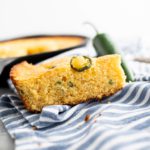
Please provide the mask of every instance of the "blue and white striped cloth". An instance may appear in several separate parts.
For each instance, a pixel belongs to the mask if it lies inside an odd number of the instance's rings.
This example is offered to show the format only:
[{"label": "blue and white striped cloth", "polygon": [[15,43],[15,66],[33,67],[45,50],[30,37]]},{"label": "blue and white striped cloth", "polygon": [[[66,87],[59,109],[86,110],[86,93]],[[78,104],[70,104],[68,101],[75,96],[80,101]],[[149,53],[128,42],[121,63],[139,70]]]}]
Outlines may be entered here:
[{"label": "blue and white striped cloth", "polygon": [[[63,105],[49,106],[45,107],[40,114],[34,114],[29,112],[25,109],[23,104],[21,100],[15,95],[5,95],[1,96],[0,101],[0,117],[2,120],[11,137],[15,139],[16,150],[83,150],[100,150],[98,149],[107,150],[150,150],[150,82],[150,77],[147,73],[147,77],[141,74],[137,76],[137,82],[127,84],[123,89],[112,96],[104,99],[100,102],[95,100],[80,104],[72,107],[67,105]],[[135,66],[133,69],[142,67],[132,62],[131,65]],[[147,64],[146,71],[149,67]]]}]

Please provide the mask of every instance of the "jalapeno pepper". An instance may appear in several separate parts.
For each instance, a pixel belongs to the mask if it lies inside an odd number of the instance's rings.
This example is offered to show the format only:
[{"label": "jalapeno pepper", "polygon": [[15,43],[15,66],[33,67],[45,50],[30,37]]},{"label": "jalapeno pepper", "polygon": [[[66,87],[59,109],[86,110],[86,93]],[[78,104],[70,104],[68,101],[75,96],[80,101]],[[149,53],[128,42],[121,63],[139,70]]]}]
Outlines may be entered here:
[{"label": "jalapeno pepper", "polygon": [[[98,56],[102,55],[113,54],[121,54],[116,48],[110,39],[107,35],[103,33],[101,34],[98,33],[94,38],[93,41],[93,45],[96,51]],[[132,81],[134,81],[134,77],[132,72],[125,61],[122,55],[122,58],[121,65],[124,71],[127,78],[126,79],[127,82]]]},{"label": "jalapeno pepper", "polygon": [[[92,25],[94,24],[88,23],[87,24],[91,25],[95,30],[97,34],[96,35],[93,40],[93,45],[96,51],[98,57],[99,56],[110,54],[116,54],[116,53],[121,55],[121,54],[117,48],[116,48],[114,44],[111,40],[107,34],[103,33],[98,33],[97,28],[96,30],[95,26]],[[132,81],[134,81],[134,76],[132,71],[131,71],[123,57],[122,55],[122,58],[121,65],[124,71],[127,78],[126,79],[127,82]]]}]

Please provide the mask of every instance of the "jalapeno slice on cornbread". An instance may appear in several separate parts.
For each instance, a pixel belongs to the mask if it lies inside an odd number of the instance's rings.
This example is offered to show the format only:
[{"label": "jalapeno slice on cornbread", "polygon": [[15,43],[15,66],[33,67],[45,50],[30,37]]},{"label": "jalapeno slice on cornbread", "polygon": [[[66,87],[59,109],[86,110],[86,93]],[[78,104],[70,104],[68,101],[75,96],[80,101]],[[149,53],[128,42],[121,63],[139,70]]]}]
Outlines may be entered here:
[{"label": "jalapeno slice on cornbread", "polygon": [[72,58],[70,62],[70,64],[71,68],[79,72],[81,72],[90,68],[92,64],[92,62],[91,58],[90,58],[86,56],[76,56],[72,57]]}]

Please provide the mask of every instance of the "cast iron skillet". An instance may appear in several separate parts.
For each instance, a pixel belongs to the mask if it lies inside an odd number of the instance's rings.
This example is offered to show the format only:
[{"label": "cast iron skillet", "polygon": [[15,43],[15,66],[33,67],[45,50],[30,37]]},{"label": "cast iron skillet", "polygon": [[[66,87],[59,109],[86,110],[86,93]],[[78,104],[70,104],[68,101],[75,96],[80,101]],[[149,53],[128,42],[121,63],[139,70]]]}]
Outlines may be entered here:
[{"label": "cast iron skillet", "polygon": [[48,37],[79,37],[83,39],[83,42],[81,44],[71,47],[64,49],[60,49],[56,51],[50,52],[46,52],[30,55],[20,57],[6,58],[1,58],[0,61],[0,87],[8,87],[7,80],[9,77],[9,73],[12,66],[20,62],[25,60],[29,62],[30,63],[34,64],[43,60],[57,55],[64,52],[69,51],[76,48],[85,47],[88,42],[88,37],[79,35],[30,35],[32,36],[19,37],[11,39],[4,40],[0,41],[0,42],[16,40],[17,39],[26,39],[31,38]]}]

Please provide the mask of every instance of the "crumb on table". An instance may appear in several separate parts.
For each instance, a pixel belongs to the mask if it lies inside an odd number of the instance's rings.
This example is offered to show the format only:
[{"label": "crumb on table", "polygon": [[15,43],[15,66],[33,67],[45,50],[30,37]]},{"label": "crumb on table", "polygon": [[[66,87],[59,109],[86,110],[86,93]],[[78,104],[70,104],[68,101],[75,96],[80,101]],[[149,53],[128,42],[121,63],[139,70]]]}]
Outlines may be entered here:
[{"label": "crumb on table", "polygon": [[37,127],[36,126],[32,126],[33,131],[34,130],[37,130]]},{"label": "crumb on table", "polygon": [[91,115],[87,114],[84,119],[85,122],[88,122],[90,120],[90,116]]}]

